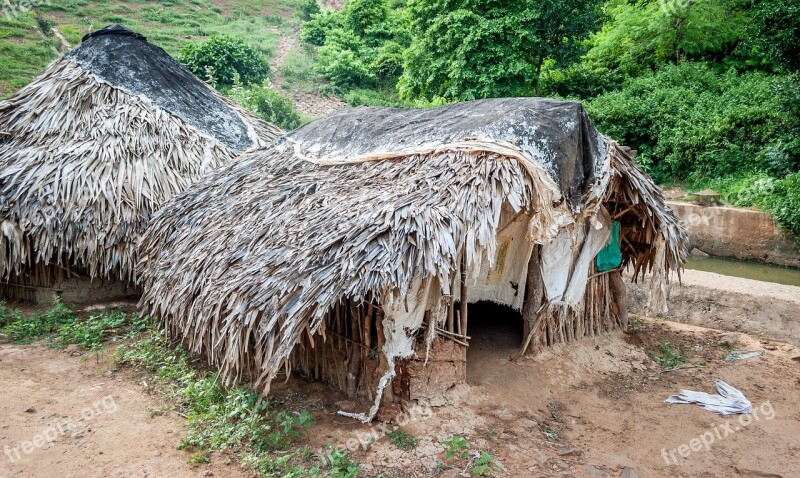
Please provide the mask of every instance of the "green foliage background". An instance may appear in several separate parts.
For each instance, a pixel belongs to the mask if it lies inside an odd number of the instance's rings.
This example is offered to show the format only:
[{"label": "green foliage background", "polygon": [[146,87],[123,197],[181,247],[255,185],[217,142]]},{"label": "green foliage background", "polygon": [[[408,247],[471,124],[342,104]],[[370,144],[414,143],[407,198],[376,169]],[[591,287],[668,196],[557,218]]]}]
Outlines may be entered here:
[{"label": "green foliage background", "polygon": [[[800,37],[800,0],[346,0],[338,11],[317,0],[140,0],[69,0],[41,4],[32,11],[0,17],[1,98],[27,83],[53,59],[60,45],[49,29],[56,25],[72,45],[88,30],[116,21],[141,31],[172,54],[177,55],[203,79],[211,78],[217,86],[263,118],[290,129],[301,121],[283,96],[264,81],[269,74],[265,60],[273,55],[279,38],[299,31],[305,49],[290,53],[280,71],[285,88],[339,96],[351,105],[412,106],[427,107],[455,101],[504,96],[550,96],[582,101],[601,130],[640,152],[639,161],[658,182],[696,189],[713,187],[737,202],[770,211],[786,228],[800,234],[796,198],[796,175],[800,169]],[[752,185],[752,177],[771,187],[758,193],[738,194]],[[224,38],[227,50],[223,53],[212,47]]]}]

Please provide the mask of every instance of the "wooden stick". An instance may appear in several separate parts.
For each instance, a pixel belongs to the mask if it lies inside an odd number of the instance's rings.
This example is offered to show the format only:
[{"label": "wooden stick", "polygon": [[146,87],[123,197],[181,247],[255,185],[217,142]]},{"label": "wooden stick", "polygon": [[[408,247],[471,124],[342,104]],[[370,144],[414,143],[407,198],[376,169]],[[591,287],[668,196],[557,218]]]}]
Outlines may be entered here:
[{"label": "wooden stick", "polygon": [[462,252],[461,271],[461,291],[460,314],[460,334],[466,336],[467,334],[468,312],[468,301],[467,278],[467,264],[466,251]]}]

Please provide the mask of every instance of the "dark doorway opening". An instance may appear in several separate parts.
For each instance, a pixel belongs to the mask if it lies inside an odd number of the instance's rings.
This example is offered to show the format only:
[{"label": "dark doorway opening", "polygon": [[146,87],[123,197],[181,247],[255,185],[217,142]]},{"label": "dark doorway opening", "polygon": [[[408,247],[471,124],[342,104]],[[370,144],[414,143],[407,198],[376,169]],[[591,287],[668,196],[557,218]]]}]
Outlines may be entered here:
[{"label": "dark doorway opening", "polygon": [[491,374],[517,352],[522,344],[524,328],[521,313],[510,307],[487,301],[481,301],[468,306],[468,335],[471,337],[467,351],[467,382],[476,384],[482,382],[484,377]]}]

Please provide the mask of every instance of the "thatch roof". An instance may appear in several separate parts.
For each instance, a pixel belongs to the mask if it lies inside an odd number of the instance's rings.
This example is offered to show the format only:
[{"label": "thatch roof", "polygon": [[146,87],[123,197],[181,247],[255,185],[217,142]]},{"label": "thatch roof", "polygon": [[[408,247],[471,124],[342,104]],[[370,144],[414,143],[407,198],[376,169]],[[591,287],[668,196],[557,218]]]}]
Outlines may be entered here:
[{"label": "thatch roof", "polygon": [[[340,112],[302,127],[267,147],[250,153],[227,170],[217,172],[171,200],[155,217],[143,240],[143,253],[139,269],[145,291],[140,303],[148,313],[162,318],[170,335],[184,340],[193,352],[205,354],[227,383],[248,380],[267,388],[300,338],[318,333],[330,308],[343,300],[361,301],[376,296],[386,316],[387,359],[410,354],[410,337],[421,325],[424,310],[435,313],[443,298],[457,294],[451,287],[463,253],[472,278],[496,259],[501,215],[523,220],[528,258],[533,244],[552,245],[563,236],[572,242],[562,249],[569,257],[564,274],[570,276],[575,252],[583,240],[586,220],[597,218],[603,202],[623,201],[640,210],[641,231],[651,242],[625,259],[639,269],[678,270],[685,256],[686,235],[660,191],[616,143],[596,132],[579,103],[529,98],[474,101],[426,110],[363,108]],[[549,300],[576,306],[563,295]],[[585,286],[588,266],[572,275],[582,275]],[[663,254],[653,252],[661,242]]]},{"label": "thatch roof", "polygon": [[52,65],[39,77],[8,100],[0,102],[0,278],[27,273],[36,263],[74,268],[90,276],[132,278],[135,263],[134,246],[155,209],[205,173],[229,161],[246,150],[266,144],[282,132],[233,105],[177,63],[168,54],[131,31],[115,25],[85,36],[82,44]]}]

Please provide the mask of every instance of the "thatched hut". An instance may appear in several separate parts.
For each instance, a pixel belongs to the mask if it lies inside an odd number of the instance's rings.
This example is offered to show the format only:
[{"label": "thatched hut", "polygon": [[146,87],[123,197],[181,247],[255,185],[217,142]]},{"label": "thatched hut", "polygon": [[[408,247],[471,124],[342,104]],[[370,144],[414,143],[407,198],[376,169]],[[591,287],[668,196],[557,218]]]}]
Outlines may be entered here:
[{"label": "thatched hut", "polygon": [[[435,394],[463,378],[465,350],[469,342],[468,302],[489,301],[521,311],[526,335],[521,352],[625,327],[627,318],[621,268],[630,267],[636,278],[651,270],[655,300],[664,300],[661,285],[668,272],[679,269],[685,257],[686,234],[659,189],[616,142],[598,133],[579,103],[533,98],[479,100],[426,110],[363,108],[340,112],[308,124],[178,195],[157,213],[143,240],[143,253],[139,267],[144,290],[140,304],[148,313],[162,318],[166,332],[217,367],[226,384],[248,382],[268,392],[271,380],[284,371],[294,370],[328,382],[351,395],[375,400],[369,412],[351,416],[370,421],[383,400],[413,399]],[[438,368],[450,374],[448,380],[430,380],[427,374]]]},{"label": "thatched hut", "polygon": [[133,279],[136,243],[155,209],[206,172],[229,161],[246,150],[263,145],[282,134],[279,129],[256,118],[231,103],[185,69],[160,48],[147,42],[144,37],[116,24],[85,36],[81,45],[49,66],[37,79],[0,105],[0,293],[7,298],[31,300],[62,291],[70,300],[124,294]]}]

